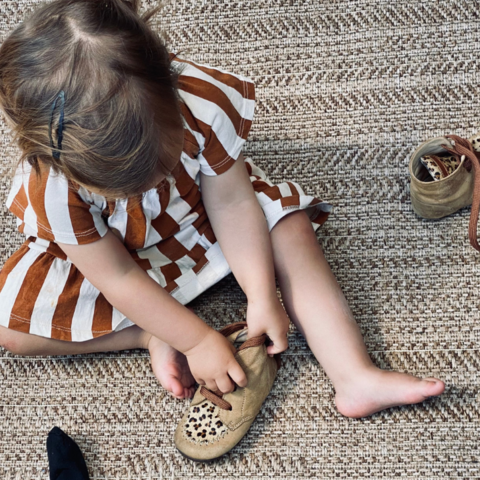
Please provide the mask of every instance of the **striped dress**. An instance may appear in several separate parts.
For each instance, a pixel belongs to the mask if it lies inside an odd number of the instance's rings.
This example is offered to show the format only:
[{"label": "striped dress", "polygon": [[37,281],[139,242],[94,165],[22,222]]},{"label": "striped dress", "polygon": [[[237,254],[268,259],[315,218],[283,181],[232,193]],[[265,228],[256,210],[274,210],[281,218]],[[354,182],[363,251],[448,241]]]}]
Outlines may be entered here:
[{"label": "striped dress", "polygon": [[[0,325],[23,332],[66,341],[85,341],[133,325],[131,321],[110,304],[66,256],[57,243],[80,245],[97,241],[111,229],[123,242],[127,250],[142,269],[181,303],[185,305],[231,272],[214,234],[202,201],[200,186],[200,172],[213,177],[228,170],[239,156],[251,126],[254,112],[254,85],[244,77],[176,58],[173,67],[182,67],[178,85],[184,123],[184,145],[180,160],[174,172],[154,188],[138,196],[110,201],[79,186],[47,168],[42,168],[42,174],[38,177],[26,163],[17,169],[7,201],[8,208],[17,218],[18,229],[26,236],[26,241],[6,262],[0,273]],[[326,219],[332,207],[318,198],[306,195],[297,183],[290,181],[276,185],[269,181],[264,172],[247,157],[245,164],[258,200],[265,214],[269,230],[288,213],[301,209],[306,210],[315,231]]]}]

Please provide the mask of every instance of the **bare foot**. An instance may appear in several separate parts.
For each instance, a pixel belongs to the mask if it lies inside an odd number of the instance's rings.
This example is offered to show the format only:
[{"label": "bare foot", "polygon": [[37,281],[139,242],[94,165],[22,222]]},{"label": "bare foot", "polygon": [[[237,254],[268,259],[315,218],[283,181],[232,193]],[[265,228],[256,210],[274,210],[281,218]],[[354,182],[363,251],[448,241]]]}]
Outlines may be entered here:
[{"label": "bare foot", "polygon": [[345,416],[353,418],[361,418],[390,407],[419,403],[430,397],[439,395],[444,392],[445,386],[443,382],[434,378],[421,379],[407,374],[382,370],[376,368],[372,370],[367,370],[364,376],[358,378],[355,382],[347,384],[342,388],[336,389],[336,396],[335,400],[338,411]]},{"label": "bare foot", "polygon": [[190,371],[185,355],[176,350],[172,347],[156,337],[150,336],[147,343],[147,346],[150,352],[152,369],[155,375],[163,387],[170,392],[176,398],[182,399],[185,398],[192,398],[195,392],[195,381]]}]

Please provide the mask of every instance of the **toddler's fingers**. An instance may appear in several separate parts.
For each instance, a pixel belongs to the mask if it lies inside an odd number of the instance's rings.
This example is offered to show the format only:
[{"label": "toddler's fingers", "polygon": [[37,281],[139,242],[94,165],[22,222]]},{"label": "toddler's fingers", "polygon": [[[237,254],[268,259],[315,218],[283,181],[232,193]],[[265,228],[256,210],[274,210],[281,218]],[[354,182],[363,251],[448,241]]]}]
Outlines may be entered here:
[{"label": "toddler's fingers", "polygon": [[233,381],[234,382],[240,387],[246,387],[248,381],[246,376],[243,370],[237,362],[235,361],[230,367],[228,371],[228,374]]},{"label": "toddler's fingers", "polygon": [[284,352],[286,349],[287,348],[279,349],[274,346],[276,345],[272,345],[272,346],[267,347],[267,354],[270,356],[272,356],[276,354]]},{"label": "toddler's fingers", "polygon": [[271,357],[275,354],[280,353],[284,351],[288,348],[288,341],[286,335],[285,337],[281,337],[275,340],[272,339],[273,343],[273,345],[271,345],[267,346],[267,352]]},{"label": "toddler's fingers", "polygon": [[234,385],[231,379],[226,375],[225,376],[217,379],[216,380],[217,385],[219,389],[222,393],[229,393],[233,391],[234,389]]},{"label": "toddler's fingers", "polygon": [[206,383],[206,388],[207,388],[212,391],[217,391],[218,389],[218,387],[215,381],[213,380],[208,380]]}]

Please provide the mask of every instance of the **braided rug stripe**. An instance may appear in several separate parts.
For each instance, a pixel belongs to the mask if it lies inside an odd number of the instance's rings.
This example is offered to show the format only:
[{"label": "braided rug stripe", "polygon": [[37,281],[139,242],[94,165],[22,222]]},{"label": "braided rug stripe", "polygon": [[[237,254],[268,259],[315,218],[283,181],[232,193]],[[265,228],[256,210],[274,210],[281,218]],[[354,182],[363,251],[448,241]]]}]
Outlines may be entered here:
[{"label": "braided rug stripe", "polygon": [[[469,207],[441,221],[425,221],[414,215],[410,203],[407,168],[409,156],[422,140],[449,133],[467,137],[480,129],[480,13],[478,0],[426,0],[398,1],[370,0],[211,0],[207,1],[167,0],[152,24],[168,36],[171,48],[193,60],[250,76],[257,86],[256,116],[245,152],[276,182],[295,180],[309,193],[334,203],[335,210],[319,234],[319,240],[361,327],[369,351],[377,365],[422,376],[437,376],[447,382],[444,395],[415,406],[395,408],[358,420],[343,418],[335,409],[333,387],[298,332],[292,328],[289,348],[273,390],[248,434],[234,451],[218,462],[205,465],[186,461],[173,447],[173,432],[189,402],[171,399],[158,384],[150,368],[148,353],[142,350],[102,354],[48,358],[21,358],[0,349],[0,479],[48,480],[46,433],[56,424],[75,439],[85,454],[92,480],[232,478],[406,478],[410,479],[480,478],[479,425],[480,256],[468,244]],[[215,328],[244,319],[247,300],[232,274],[191,303],[197,314]],[[1,200],[0,256],[2,264],[23,241],[4,203],[9,187],[8,168],[18,156],[5,124],[0,122]],[[0,0],[0,41],[38,4],[39,0]],[[145,9],[157,3],[151,0],[142,4]]]}]

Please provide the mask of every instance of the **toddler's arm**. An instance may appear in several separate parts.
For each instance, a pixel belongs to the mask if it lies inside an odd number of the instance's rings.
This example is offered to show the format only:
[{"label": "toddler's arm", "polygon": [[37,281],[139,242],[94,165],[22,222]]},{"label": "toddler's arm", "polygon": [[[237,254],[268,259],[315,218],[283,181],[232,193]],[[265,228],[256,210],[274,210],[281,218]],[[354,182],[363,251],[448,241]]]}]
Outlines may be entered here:
[{"label": "toddler's arm", "polygon": [[110,230],[101,240],[85,245],[76,245],[58,244],[68,257],[91,283],[100,291],[111,304],[144,330],[159,338],[186,355],[194,378],[209,388],[217,386],[227,392],[231,384],[228,375],[240,386],[244,386],[246,382],[245,374],[234,358],[232,345],[219,333],[208,326],[197,316],[178,302],[138,266],[124,246]]},{"label": "toddler's arm", "polygon": [[244,162],[244,158],[241,153],[234,165],[221,175],[208,176],[201,173],[200,183],[203,202],[216,237],[232,271],[248,299],[247,321],[249,328],[249,337],[266,333],[275,344],[267,349],[269,354],[279,353],[287,348],[288,344],[286,336],[288,330],[289,320],[277,297],[272,247],[266,219],[257,199]]}]

